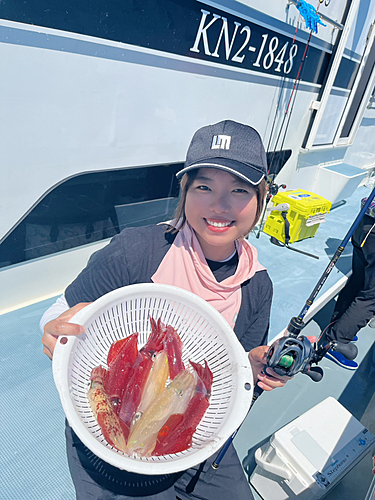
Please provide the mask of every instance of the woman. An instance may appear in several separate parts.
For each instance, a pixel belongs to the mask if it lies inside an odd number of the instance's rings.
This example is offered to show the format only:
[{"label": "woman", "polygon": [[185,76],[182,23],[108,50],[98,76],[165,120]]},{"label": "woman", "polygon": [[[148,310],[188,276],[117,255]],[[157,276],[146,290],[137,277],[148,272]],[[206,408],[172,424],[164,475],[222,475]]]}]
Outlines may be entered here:
[{"label": "woman", "polygon": [[[266,270],[258,263],[256,250],[244,239],[254,227],[262,210],[266,191],[266,156],[260,136],[252,127],[227,120],[198,130],[191,141],[184,168],[176,175],[181,179],[181,198],[174,223],[126,229],[114,238],[109,245],[92,256],[87,266],[65,292],[64,296],[44,315],[40,324],[45,325],[42,340],[44,353],[52,358],[57,335],[80,335],[82,327],[67,322],[80,309],[111,290],[130,284],[151,282],[169,284],[186,289],[204,298],[220,312],[232,327],[244,349],[248,352],[255,380],[261,388],[268,391],[284,385],[286,380],[269,370],[266,375],[262,373],[268,348],[267,340],[272,292],[272,285]],[[202,482],[202,474],[209,466],[211,460],[187,471],[167,476],[142,476],[121,471],[101,461],[85,448],[67,424],[67,444],[68,460],[78,499],[95,498],[127,499],[140,497],[158,499],[192,498],[221,500],[233,495],[242,499],[251,499],[252,495],[233,445],[226,454],[212,484]]]}]

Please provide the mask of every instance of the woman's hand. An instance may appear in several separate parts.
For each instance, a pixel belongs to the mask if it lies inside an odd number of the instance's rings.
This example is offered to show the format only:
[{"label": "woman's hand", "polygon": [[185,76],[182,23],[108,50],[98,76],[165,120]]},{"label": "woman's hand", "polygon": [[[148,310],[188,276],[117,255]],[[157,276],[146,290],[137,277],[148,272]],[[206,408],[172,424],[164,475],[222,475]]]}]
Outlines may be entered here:
[{"label": "woman's hand", "polygon": [[252,369],[253,373],[254,380],[254,384],[258,384],[259,387],[265,391],[270,391],[278,387],[283,387],[286,383],[289,380],[294,377],[281,376],[277,375],[271,368],[267,368],[267,374],[262,373],[262,371],[266,366],[267,353],[269,349],[269,346],[260,346],[253,349],[248,354]]},{"label": "woman's hand", "polygon": [[81,335],[85,330],[83,326],[77,324],[69,323],[69,320],[79,311],[90,304],[88,303],[80,303],[69,309],[53,320],[47,323],[44,328],[44,332],[41,341],[43,345],[43,353],[47,355],[52,361],[53,354],[58,336],[63,335]]}]

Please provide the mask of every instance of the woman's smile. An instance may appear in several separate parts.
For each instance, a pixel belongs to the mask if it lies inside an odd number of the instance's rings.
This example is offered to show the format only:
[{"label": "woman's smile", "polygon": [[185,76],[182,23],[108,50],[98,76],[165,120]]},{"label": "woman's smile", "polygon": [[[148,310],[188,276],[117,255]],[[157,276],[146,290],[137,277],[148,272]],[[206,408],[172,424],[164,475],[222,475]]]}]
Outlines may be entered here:
[{"label": "woman's smile", "polygon": [[206,258],[217,261],[224,260],[233,253],[236,240],[246,234],[253,223],[256,215],[257,205],[257,198],[255,189],[249,184],[237,177],[223,170],[212,168],[201,168],[192,184],[187,191],[185,208],[185,212],[187,220],[195,232]]},{"label": "woman's smile", "polygon": [[213,219],[211,218],[210,220],[206,219],[205,220],[207,223],[209,229],[214,232],[224,232],[229,229],[229,226],[235,221],[225,221]]}]

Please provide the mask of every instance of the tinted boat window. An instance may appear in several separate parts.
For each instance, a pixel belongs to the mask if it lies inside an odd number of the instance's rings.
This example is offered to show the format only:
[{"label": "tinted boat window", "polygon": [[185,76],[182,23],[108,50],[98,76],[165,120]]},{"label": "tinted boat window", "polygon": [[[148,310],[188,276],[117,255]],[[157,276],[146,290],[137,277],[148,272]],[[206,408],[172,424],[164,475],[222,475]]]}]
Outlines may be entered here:
[{"label": "tinted boat window", "polygon": [[0,244],[0,267],[3,267],[59,252],[111,237],[126,227],[146,225],[172,219],[178,200],[179,186],[174,174],[182,168],[182,163],[176,164],[131,168],[84,174],[70,178],[47,193],[27,215],[7,236]]}]

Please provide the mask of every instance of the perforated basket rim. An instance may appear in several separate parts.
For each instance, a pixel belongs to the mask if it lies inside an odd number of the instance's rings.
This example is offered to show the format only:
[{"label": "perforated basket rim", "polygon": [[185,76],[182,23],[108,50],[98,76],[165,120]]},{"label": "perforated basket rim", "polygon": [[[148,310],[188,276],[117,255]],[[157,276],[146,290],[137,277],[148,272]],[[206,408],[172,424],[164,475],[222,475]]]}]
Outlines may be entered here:
[{"label": "perforated basket rim", "polygon": [[157,475],[182,471],[199,464],[210,457],[223,446],[226,441],[241,424],[249,410],[253,394],[253,379],[251,367],[247,355],[230,326],[219,312],[204,300],[192,293],[174,286],[155,284],[133,284],[114,290],[101,297],[77,313],[69,322],[88,326],[95,317],[119,302],[133,300],[147,296],[156,296],[175,303],[176,301],[190,308],[212,323],[220,337],[224,337],[229,344],[232,351],[232,370],[236,378],[236,385],[231,396],[231,408],[230,415],[224,417],[224,422],[213,439],[200,449],[190,449],[184,452],[167,456],[144,458],[134,458],[120,453],[98,441],[88,430],[81,417],[77,412],[69,386],[69,372],[70,360],[78,344],[87,340],[86,333],[78,337],[72,336],[64,336],[64,345],[58,339],[53,358],[53,375],[68,422],[82,442],[98,457],[117,468],[140,474]]}]

